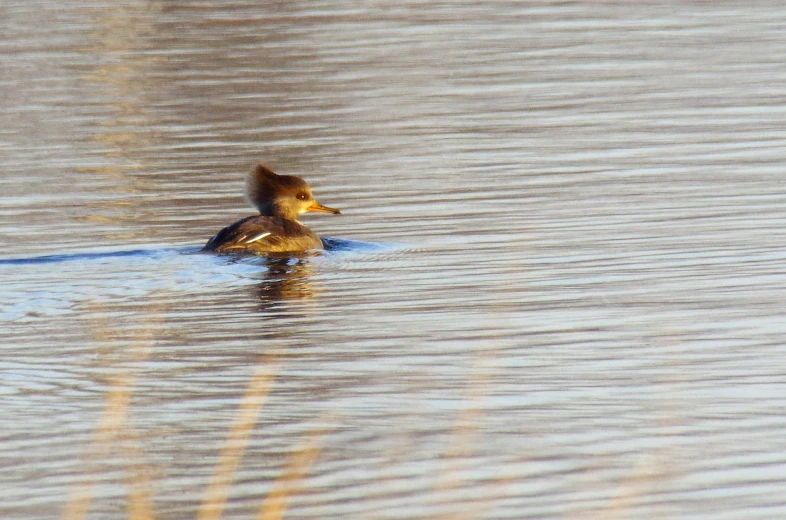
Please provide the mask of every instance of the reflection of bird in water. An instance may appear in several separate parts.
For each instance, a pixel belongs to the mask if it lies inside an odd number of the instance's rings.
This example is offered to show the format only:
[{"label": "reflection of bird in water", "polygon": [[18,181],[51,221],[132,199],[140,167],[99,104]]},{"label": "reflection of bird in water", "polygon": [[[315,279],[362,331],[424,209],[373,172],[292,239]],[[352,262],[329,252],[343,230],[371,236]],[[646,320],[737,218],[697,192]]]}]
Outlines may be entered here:
[{"label": "reflection of bird in water", "polygon": [[258,254],[306,251],[312,249],[323,249],[323,242],[315,233],[297,221],[297,216],[305,212],[321,212],[339,214],[339,210],[324,206],[316,202],[307,183],[299,177],[286,175],[278,175],[260,163],[247,177],[246,196],[251,203],[258,208],[260,214],[243,219],[223,229],[210,239],[204,247],[202,251],[224,253],[247,253]]},{"label": "reflection of bird in water", "polygon": [[263,310],[269,310],[282,301],[305,300],[314,297],[315,291],[310,278],[313,273],[312,268],[305,258],[273,256],[265,259],[264,264],[267,270],[259,284],[255,286],[256,295],[259,299]]}]

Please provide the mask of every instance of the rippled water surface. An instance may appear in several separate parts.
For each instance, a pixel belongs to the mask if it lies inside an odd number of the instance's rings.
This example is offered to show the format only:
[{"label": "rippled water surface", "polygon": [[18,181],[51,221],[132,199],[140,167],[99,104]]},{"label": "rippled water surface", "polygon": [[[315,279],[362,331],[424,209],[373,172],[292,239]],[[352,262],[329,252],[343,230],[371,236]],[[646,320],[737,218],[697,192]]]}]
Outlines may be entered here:
[{"label": "rippled water surface", "polygon": [[[0,349],[0,512],[3,518],[45,519],[344,518],[383,519],[664,518],[757,519],[786,517],[786,15],[779,2],[570,3],[566,2],[136,2],[10,2],[0,4],[3,34],[0,44]],[[210,235],[251,212],[242,197],[243,175],[258,161],[308,180],[321,203],[342,209],[343,215],[308,215],[303,221],[329,240],[330,251],[288,259],[232,258],[196,253]]]}]

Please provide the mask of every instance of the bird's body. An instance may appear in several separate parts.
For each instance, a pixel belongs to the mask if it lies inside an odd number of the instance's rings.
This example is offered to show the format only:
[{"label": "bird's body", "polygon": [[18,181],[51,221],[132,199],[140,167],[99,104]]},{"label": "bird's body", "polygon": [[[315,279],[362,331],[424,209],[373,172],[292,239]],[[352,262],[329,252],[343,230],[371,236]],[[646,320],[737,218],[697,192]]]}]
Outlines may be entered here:
[{"label": "bird's body", "polygon": [[203,251],[228,252],[274,253],[300,251],[324,248],[321,239],[309,229],[296,221],[274,217],[257,215],[247,217],[223,229],[208,241]]}]

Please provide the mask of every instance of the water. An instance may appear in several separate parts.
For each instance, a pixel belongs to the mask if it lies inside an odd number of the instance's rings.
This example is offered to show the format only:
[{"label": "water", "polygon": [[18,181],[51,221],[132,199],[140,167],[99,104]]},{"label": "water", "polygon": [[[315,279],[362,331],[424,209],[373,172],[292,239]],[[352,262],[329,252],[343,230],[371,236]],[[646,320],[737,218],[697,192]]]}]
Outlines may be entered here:
[{"label": "water", "polygon": [[[647,5],[544,2],[361,3],[203,2],[4,2],[1,7],[0,234],[1,455],[0,506],[3,518],[386,518],[395,519],[472,518],[778,518],[786,515],[785,209],[786,113],[786,16],[777,2]],[[217,257],[195,253],[212,233],[251,212],[241,197],[244,174],[258,161],[309,180],[319,201],[344,213],[303,219],[334,246],[328,252],[286,260]]]}]

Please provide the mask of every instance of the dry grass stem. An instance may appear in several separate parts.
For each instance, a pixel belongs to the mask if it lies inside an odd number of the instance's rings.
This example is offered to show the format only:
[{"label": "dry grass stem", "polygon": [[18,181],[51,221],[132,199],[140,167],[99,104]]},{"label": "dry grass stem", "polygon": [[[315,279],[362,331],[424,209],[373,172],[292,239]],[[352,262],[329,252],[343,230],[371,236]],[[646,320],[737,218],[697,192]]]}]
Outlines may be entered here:
[{"label": "dry grass stem", "polygon": [[321,428],[311,432],[301,448],[292,453],[283,474],[274,482],[273,487],[264,502],[256,520],[280,520],[284,517],[290,498],[298,493],[302,481],[322,449],[322,445],[325,435],[332,429],[328,428]]},{"label": "dry grass stem", "polygon": [[234,474],[239,466],[250,435],[256,425],[261,408],[276,376],[279,356],[271,354],[262,358],[258,364],[254,374],[250,380],[245,394],[232,424],[225,444],[219,455],[218,461],[210,482],[206,490],[197,516],[197,520],[216,520],[220,518],[226,502],[229,490],[234,478]]}]

